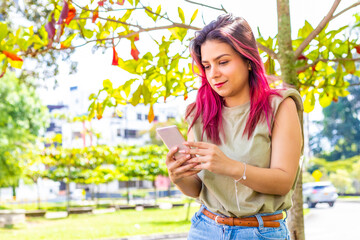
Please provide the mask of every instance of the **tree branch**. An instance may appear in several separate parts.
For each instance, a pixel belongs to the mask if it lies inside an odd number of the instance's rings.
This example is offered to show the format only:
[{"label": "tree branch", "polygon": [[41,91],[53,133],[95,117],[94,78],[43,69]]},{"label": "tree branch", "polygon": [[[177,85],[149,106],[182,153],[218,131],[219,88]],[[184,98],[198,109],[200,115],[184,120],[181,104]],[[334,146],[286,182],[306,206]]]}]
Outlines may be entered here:
[{"label": "tree branch", "polygon": [[308,36],[301,44],[296,50],[294,56],[294,60],[296,60],[301,54],[311,41],[321,32],[328,22],[332,19],[333,15],[341,0],[335,0],[332,7],[328,13],[319,24]]},{"label": "tree branch", "polygon": [[276,53],[270,49],[258,42],[257,43],[257,47],[268,54],[270,54],[268,55],[274,59],[277,59],[278,57]]},{"label": "tree branch", "polygon": [[339,59],[316,59],[313,63],[297,68],[296,71],[303,71],[311,67],[316,65],[317,63],[321,61],[322,62],[327,62],[331,61],[332,62],[349,61],[360,61],[360,58],[341,58]]},{"label": "tree branch", "polygon": [[160,18],[164,18],[172,23],[174,23],[174,21],[173,21],[166,16],[164,15],[166,14],[162,15],[161,15],[157,13],[152,11],[147,7],[145,7],[139,0],[139,2],[145,10],[146,11],[150,12],[151,13],[160,17]]},{"label": "tree branch", "polygon": [[358,83],[351,84],[347,87],[358,86],[360,85],[360,82]]},{"label": "tree branch", "polygon": [[332,20],[345,12],[351,9],[352,8],[356,7],[356,6],[360,5],[360,1],[356,2],[358,3],[355,3],[352,5],[346,8],[335,15],[330,19]]},{"label": "tree branch", "polygon": [[[125,8],[117,9],[107,10],[109,9],[105,10],[99,10],[96,12],[114,12],[119,11],[134,10],[139,10],[144,8],[138,8],[134,7],[136,8]],[[95,12],[95,10],[93,10],[86,8],[82,7],[78,4],[72,0],[70,0],[70,2],[79,8],[83,10],[91,12]]]},{"label": "tree branch", "polygon": [[73,48],[75,48],[83,46],[91,42],[114,40],[117,39],[128,38],[134,35],[138,34],[142,32],[148,32],[152,31],[159,30],[167,29],[177,27],[185,28],[195,30],[199,30],[200,28],[193,27],[188,25],[176,23],[173,23],[175,24],[164,26],[155,27],[149,28],[142,28],[138,31],[135,31],[130,33],[126,35],[120,35],[116,37],[100,39],[96,39],[85,42],[84,44],[72,47]]},{"label": "tree branch", "polygon": [[199,5],[203,7],[205,7],[216,10],[223,11],[226,13],[228,13],[224,8],[222,4],[221,7],[223,8],[218,8],[204,4],[188,0],[183,0],[186,2],[193,3],[191,4]]}]

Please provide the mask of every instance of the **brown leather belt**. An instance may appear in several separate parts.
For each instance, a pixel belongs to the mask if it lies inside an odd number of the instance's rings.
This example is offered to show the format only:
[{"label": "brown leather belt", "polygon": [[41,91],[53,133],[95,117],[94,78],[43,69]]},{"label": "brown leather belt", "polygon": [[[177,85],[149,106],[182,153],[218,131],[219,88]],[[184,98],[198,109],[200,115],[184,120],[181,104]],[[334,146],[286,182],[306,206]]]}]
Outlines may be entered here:
[{"label": "brown leather belt", "polygon": [[[232,226],[238,226],[255,227],[259,227],[259,222],[258,222],[256,217],[235,218],[231,217],[223,217],[216,215],[204,208],[202,211],[203,214],[216,222],[216,223],[221,224]],[[278,214],[265,216],[261,216],[261,219],[262,217],[264,223],[264,227],[275,227],[275,228],[280,226],[280,223],[274,220],[279,220],[283,219],[283,213]]]}]

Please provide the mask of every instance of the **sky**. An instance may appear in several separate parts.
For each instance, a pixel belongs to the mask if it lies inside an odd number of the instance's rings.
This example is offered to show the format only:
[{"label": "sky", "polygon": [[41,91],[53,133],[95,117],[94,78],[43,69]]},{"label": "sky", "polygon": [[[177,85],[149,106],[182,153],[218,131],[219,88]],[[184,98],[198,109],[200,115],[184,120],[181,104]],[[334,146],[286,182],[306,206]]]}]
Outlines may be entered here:
[{"label": "sky", "polygon": [[[55,104],[65,100],[63,96],[67,96],[70,86],[79,86],[79,88],[90,93],[95,93],[102,88],[102,81],[109,78],[115,85],[119,85],[131,78],[130,74],[116,66],[111,66],[112,56],[112,49],[107,50],[103,55],[101,50],[92,55],[91,46],[88,45],[77,50],[72,57],[73,60],[78,61],[78,70],[76,74],[68,75],[68,64],[59,61],[60,68],[59,83],[59,87],[54,90],[48,89],[39,90],[40,95],[45,104]],[[258,36],[257,29],[259,27],[262,35],[265,39],[269,36],[274,37],[277,32],[277,23],[276,0],[254,0],[250,1],[240,0],[237,1],[229,0],[220,1],[208,0],[200,2],[213,6],[220,7],[219,3],[223,4],[224,8],[235,15],[244,17],[248,22],[252,28],[255,36]],[[304,0],[300,1],[290,0],[290,11],[291,17],[292,37],[296,38],[298,29],[302,27],[306,20],[315,28],[318,24],[331,8],[333,1],[329,0]],[[154,9],[158,4],[162,4],[162,9],[167,11],[171,17],[178,17],[177,3],[182,3],[182,7],[185,13],[185,18],[189,19],[196,8],[199,8],[199,14],[193,25],[203,27],[202,17],[207,23],[216,18],[221,12],[209,9],[201,16],[201,7],[178,0],[167,1],[163,0],[150,1],[154,3]],[[351,22],[353,13],[360,11],[360,7],[358,6],[330,22],[329,29],[335,29]],[[136,44],[141,54],[147,51],[153,46],[146,33],[140,35],[140,40]],[[125,59],[130,59],[130,41],[123,41],[117,48],[118,54]],[[195,91],[185,103],[179,97],[177,100],[183,109],[195,99]],[[339,6],[337,12],[351,5],[355,1],[347,0],[343,0]],[[318,103],[313,115],[313,119],[317,119],[321,118],[321,108]]]}]

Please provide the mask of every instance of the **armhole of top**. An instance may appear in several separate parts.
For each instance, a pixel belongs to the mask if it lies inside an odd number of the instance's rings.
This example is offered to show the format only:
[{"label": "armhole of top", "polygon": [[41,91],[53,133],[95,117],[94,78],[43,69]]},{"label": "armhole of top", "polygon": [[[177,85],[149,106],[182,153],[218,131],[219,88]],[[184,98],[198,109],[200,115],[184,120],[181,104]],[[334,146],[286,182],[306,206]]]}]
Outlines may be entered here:
[{"label": "armhole of top", "polygon": [[[285,99],[290,98],[295,102],[297,112],[300,123],[301,123],[301,115],[298,114],[302,111],[303,111],[302,103],[301,99],[297,99],[297,97],[293,95],[295,94],[290,92],[291,93],[283,93],[285,94],[281,96],[281,99],[279,103],[275,106],[274,107],[272,114],[273,114],[271,118],[271,132],[272,132],[276,119],[276,115],[280,106]],[[301,101],[301,103],[298,102]],[[301,128],[303,128],[302,125]],[[273,96],[276,97],[278,96]],[[296,91],[295,89],[294,91]],[[303,129],[302,130],[303,132]]]}]

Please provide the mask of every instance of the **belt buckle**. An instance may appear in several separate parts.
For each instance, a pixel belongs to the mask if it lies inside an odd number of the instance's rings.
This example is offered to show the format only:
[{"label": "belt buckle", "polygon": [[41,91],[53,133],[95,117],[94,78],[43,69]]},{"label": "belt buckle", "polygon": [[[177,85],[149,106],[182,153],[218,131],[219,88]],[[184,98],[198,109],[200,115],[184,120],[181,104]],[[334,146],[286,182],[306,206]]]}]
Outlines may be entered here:
[{"label": "belt buckle", "polygon": [[224,225],[226,224],[218,223],[217,219],[219,216],[218,214],[215,218],[215,220],[216,224],[220,225]]}]

